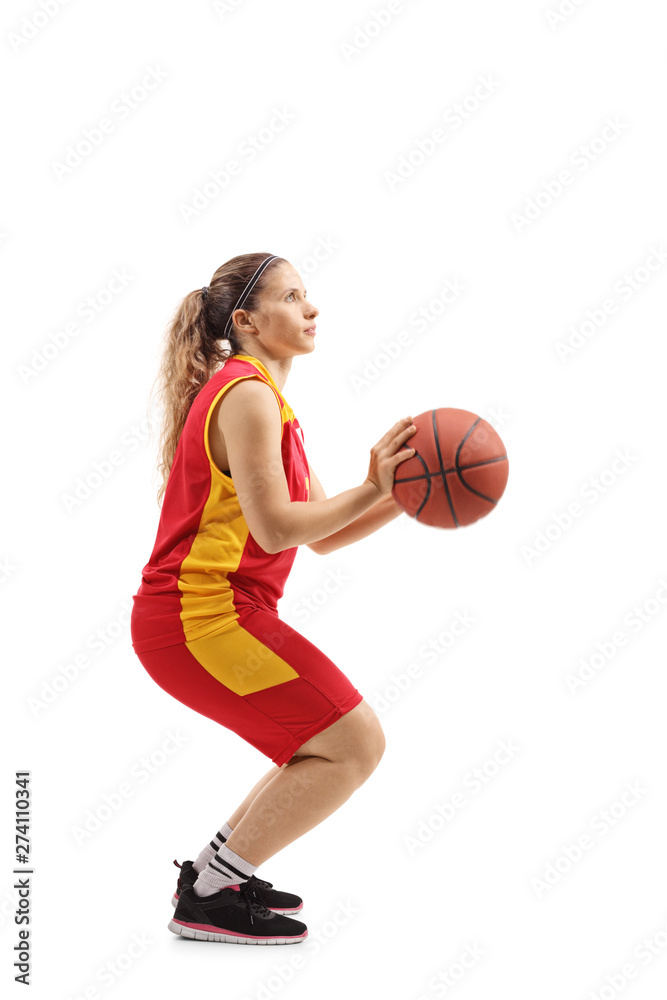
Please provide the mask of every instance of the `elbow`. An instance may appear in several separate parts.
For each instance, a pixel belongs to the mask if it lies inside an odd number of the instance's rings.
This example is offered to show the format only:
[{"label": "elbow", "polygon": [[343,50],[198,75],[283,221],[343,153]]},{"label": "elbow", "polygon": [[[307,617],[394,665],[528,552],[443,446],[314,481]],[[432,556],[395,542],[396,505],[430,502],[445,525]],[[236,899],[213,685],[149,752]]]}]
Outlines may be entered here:
[{"label": "elbow", "polygon": [[322,555],[326,555],[335,550],[336,546],[328,544],[326,538],[311,543],[307,543],[310,549],[317,554]]},{"label": "elbow", "polygon": [[285,524],[281,518],[277,517],[263,518],[257,521],[253,520],[250,524],[246,515],[246,520],[252,537],[266,554],[276,554],[294,545],[289,528],[289,524]]},{"label": "elbow", "polygon": [[294,543],[290,540],[284,532],[278,532],[274,530],[261,538],[256,539],[264,551],[269,554],[277,554],[289,548],[294,547]]},{"label": "elbow", "polygon": [[282,551],[289,546],[282,545],[274,539],[267,539],[259,543],[262,549],[268,554],[276,554]]},{"label": "elbow", "polygon": [[[273,537],[265,540],[266,544],[260,543],[263,550],[269,554],[276,554],[289,548],[295,547],[295,543],[285,538],[279,538]],[[320,540],[310,543],[306,543],[307,547],[317,554],[322,555],[326,555],[333,551],[337,547],[333,545],[330,546],[326,544],[325,540]]]}]

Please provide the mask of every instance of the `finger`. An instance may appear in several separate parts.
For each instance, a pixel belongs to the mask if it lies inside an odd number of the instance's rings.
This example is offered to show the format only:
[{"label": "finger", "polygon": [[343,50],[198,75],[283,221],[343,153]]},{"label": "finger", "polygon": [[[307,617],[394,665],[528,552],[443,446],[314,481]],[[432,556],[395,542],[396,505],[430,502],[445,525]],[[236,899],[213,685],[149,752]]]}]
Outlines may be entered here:
[{"label": "finger", "polygon": [[402,431],[398,436],[398,440],[403,441],[409,437],[417,431],[417,427],[412,423]]},{"label": "finger", "polygon": [[404,429],[412,424],[412,417],[406,417],[397,422],[380,440],[378,443],[379,445],[388,444]]},{"label": "finger", "polygon": [[392,442],[392,451],[396,451],[396,449],[402,446],[404,442],[406,442],[411,435],[415,433],[417,429],[413,423],[396,436]]},{"label": "finger", "polygon": [[412,457],[416,454],[416,449],[408,446],[404,446],[392,457],[394,468],[403,461]]}]

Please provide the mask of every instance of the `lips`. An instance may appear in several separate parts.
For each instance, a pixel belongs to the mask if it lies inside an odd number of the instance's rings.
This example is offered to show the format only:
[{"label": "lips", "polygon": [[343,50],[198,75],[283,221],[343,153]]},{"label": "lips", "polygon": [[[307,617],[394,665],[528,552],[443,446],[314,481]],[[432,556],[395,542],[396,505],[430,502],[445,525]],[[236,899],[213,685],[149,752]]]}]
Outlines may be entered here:
[{"label": "lips", "polygon": [[304,332],[314,335],[316,331],[316,327],[312,325],[312,327],[307,328]]}]

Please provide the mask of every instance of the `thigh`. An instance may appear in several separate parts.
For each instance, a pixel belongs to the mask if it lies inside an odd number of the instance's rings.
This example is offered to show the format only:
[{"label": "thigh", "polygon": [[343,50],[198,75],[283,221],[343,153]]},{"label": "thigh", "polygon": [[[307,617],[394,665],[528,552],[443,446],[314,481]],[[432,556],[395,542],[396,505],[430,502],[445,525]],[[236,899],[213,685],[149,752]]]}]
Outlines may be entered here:
[{"label": "thigh", "polygon": [[146,668],[160,686],[184,703],[235,732],[268,756],[279,766],[291,758],[301,745],[342,717],[362,701],[361,694],[333,662],[311,642],[276,616],[263,611],[252,611],[215,633],[163,650],[139,655]]},{"label": "thigh", "polygon": [[187,644],[183,643],[167,647],[137,652],[137,656],[149,675],[163,690],[183,704],[234,732],[277,763],[277,758],[290,736],[280,724],[268,718],[251,704],[240,694],[221,682],[216,676],[204,668]]}]

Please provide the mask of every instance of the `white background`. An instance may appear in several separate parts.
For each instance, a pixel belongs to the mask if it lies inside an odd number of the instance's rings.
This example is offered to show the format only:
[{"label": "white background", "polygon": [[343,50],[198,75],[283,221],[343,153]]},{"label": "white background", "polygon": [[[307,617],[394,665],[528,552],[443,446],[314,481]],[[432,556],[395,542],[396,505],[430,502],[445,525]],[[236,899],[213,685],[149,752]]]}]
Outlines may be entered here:
[{"label": "white background", "polygon": [[[381,996],[405,1000],[440,996],[658,1000],[667,985],[666,820],[664,693],[667,554],[665,547],[664,312],[667,238],[664,115],[666,68],[659,6],[649,0],[565,2],[493,2],[268,3],[18,2],[3,4],[3,191],[0,260],[4,289],[2,592],[5,702],[0,930],[3,978],[14,989],[13,807],[15,769],[33,771],[32,995],[41,998],[222,995],[231,1000]],[[260,251],[284,256],[297,268],[319,313],[315,351],[295,361],[284,391],[304,429],[307,454],[329,496],[363,481],[370,448],[398,418],[443,405],[473,410],[498,427],[510,457],[509,487],[494,513],[469,528],[442,532],[401,517],[370,538],[322,558],[300,549],[280,607],[282,616],[335,659],[381,716],[389,746],[377,772],[337,813],[261,867],[258,874],[304,897],[309,941],[267,950],[183,941],[167,931],[178,859],[195,857],[270,764],[258,751],[163,693],[144,671],[131,647],[127,611],[157,531],[155,436],[147,440],[145,415],[166,325],[179,301],[233,255]],[[243,168],[186,220],[183,208],[233,158]],[[113,129],[58,177],[58,164],[106,117]],[[437,310],[447,279],[466,287],[454,304]],[[565,681],[597,653],[587,679],[574,692]],[[454,642],[448,632],[457,613],[475,620]],[[241,150],[259,133],[266,140],[252,161]],[[113,812],[104,802],[123,785],[131,792]],[[78,310],[90,295],[100,312],[88,323]],[[409,318],[424,306],[432,320],[419,332]],[[119,294],[104,293],[116,270],[127,275]],[[444,650],[433,664],[421,648],[433,639]],[[292,118],[282,131],[270,130],[278,109]],[[97,474],[114,451],[121,457],[106,478]],[[324,600],[324,584],[335,572],[341,585]],[[170,754],[160,750],[172,733],[183,742]],[[503,740],[513,756],[493,758]]]}]

